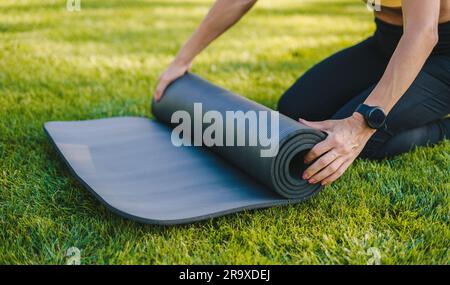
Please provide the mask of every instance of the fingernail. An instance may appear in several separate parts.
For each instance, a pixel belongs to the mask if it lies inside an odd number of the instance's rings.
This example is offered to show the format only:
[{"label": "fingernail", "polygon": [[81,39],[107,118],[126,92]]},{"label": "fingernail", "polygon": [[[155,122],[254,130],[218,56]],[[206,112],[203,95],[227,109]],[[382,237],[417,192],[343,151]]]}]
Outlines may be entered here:
[{"label": "fingernail", "polygon": [[323,186],[324,186],[328,183],[323,181],[322,181],[321,184]]},{"label": "fingernail", "polygon": [[304,172],[302,178],[306,180],[307,179],[309,178],[307,174],[305,173]]},{"label": "fingernail", "polygon": [[309,181],[308,179],[308,183],[313,184],[317,183],[316,182],[314,179],[310,179]]}]

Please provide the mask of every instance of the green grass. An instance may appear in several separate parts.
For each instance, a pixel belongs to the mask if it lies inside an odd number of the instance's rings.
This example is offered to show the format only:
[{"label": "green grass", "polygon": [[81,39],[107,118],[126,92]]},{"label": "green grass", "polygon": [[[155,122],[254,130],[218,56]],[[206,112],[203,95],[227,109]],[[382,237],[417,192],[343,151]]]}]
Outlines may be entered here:
[{"label": "green grass", "polygon": [[[298,205],[245,212],[190,225],[169,227],[144,225],[123,219],[111,213],[78,184],[58,158],[42,130],[43,123],[52,120],[75,120],[127,115],[150,116],[149,107],[150,97],[158,76],[207,11],[211,1],[195,0],[166,1],[136,0],[122,1],[81,0],[82,12],[72,13],[65,11],[65,1],[39,0],[3,0],[0,6],[0,263],[36,264],[40,263],[59,264],[66,262],[65,251],[73,245],[81,249],[82,264],[202,264],[207,263],[243,264],[247,263],[270,264],[365,264],[374,262],[374,252],[379,252],[382,264],[450,264],[449,189],[450,145],[448,141],[434,147],[422,148],[396,158],[379,162],[357,161],[340,180],[311,200]],[[360,1],[352,0],[262,0],[243,21],[197,58],[193,71],[212,81],[273,108],[278,98],[289,85],[310,66],[336,51],[359,41],[373,32],[372,16]]]}]

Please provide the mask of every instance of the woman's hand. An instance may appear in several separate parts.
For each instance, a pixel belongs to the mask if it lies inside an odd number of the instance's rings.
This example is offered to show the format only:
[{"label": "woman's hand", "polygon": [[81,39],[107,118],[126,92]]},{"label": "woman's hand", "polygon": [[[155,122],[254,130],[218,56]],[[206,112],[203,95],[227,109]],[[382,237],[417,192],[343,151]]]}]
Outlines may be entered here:
[{"label": "woman's hand", "polygon": [[302,178],[308,180],[310,184],[320,183],[324,185],[331,183],[340,177],[357,157],[360,153],[369,139],[375,131],[367,126],[365,121],[361,114],[355,112],[351,117],[341,120],[330,120],[318,122],[311,122],[301,119],[298,120],[307,126],[325,131],[329,134],[326,139],[315,146],[305,155],[304,162],[309,163],[313,162],[304,172]]},{"label": "woman's hand", "polygon": [[169,84],[186,73],[190,68],[191,64],[189,63],[182,63],[177,60],[174,60],[169,66],[162,74],[159,79],[158,82],[154,96],[156,100],[156,102],[159,102],[165,90]]}]

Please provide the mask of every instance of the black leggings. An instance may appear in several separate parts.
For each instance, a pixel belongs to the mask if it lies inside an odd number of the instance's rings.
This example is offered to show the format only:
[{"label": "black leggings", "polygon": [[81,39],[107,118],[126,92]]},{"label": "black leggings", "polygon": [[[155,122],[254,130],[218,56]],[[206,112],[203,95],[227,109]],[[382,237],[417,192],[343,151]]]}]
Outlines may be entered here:
[{"label": "black leggings", "polygon": [[[357,106],[366,99],[382,76],[403,32],[402,27],[388,24],[376,19],[377,29],[373,36],[358,44],[335,54],[316,65],[299,78],[285,93],[279,101],[278,108],[279,112],[295,119],[302,118],[312,121],[318,121],[330,119],[341,119],[351,116]],[[450,22],[439,25],[439,42],[425,64],[412,85],[396,104],[387,117],[387,128],[383,130],[378,130],[370,139],[361,153],[361,157],[377,159],[392,156],[409,151],[414,146],[420,146],[437,143],[445,138],[450,138],[450,118],[445,118],[450,112]]]}]

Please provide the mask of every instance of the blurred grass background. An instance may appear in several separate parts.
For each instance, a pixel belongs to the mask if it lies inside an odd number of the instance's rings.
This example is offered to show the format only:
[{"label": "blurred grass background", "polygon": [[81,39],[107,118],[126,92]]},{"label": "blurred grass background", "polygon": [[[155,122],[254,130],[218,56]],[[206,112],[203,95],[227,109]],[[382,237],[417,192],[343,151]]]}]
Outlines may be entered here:
[{"label": "blurred grass background", "polygon": [[[68,12],[65,0],[1,0],[0,9],[0,263],[34,264],[38,263],[59,264],[66,262],[65,250],[73,246],[81,249],[81,264],[122,264],[141,263],[162,264],[247,263],[270,264],[372,264],[450,264],[449,192],[450,180],[450,142],[444,142],[437,147],[420,148],[411,153],[380,162],[357,161],[341,179],[310,201],[299,205],[245,212],[190,225],[173,227],[143,225],[117,217],[101,205],[70,176],[43,133],[42,126],[45,121],[90,119],[125,115],[150,116],[149,103],[157,78],[205,14],[213,1],[199,0],[160,1],[146,0],[81,0],[81,12]],[[273,108],[281,94],[308,68],[333,52],[356,43],[374,32],[373,18],[360,0],[260,0],[246,18],[199,56],[194,65],[193,71],[218,84]]]}]

